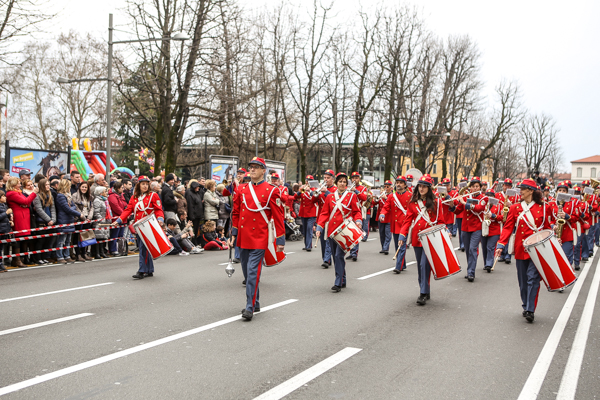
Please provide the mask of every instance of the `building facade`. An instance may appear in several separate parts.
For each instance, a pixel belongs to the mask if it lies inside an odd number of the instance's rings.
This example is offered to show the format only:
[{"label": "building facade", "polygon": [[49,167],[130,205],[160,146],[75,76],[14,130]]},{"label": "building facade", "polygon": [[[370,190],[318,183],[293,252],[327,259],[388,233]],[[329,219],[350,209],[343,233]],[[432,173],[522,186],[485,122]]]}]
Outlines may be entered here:
[{"label": "building facade", "polygon": [[600,155],[596,155],[577,160],[571,161],[571,179],[573,183],[579,183],[584,180],[595,179],[600,179]]}]

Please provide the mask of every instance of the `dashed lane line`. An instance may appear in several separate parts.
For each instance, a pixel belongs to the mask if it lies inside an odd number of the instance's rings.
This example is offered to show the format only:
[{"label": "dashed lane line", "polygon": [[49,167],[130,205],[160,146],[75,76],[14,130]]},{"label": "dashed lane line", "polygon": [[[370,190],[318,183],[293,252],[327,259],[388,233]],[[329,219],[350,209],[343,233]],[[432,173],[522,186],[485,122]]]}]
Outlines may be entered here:
[{"label": "dashed lane line", "polygon": [[278,400],[286,396],[339,364],[348,359],[362,350],[357,348],[347,347],[310,368],[295,376],[270,390],[255,398],[254,400]]},{"label": "dashed lane line", "polygon": [[[371,278],[389,272],[393,271],[396,268],[394,267],[393,267],[374,273],[361,277],[357,278],[357,280],[363,280]],[[416,264],[416,261],[413,261],[406,264],[407,266],[410,265]]]},{"label": "dashed lane line", "polygon": [[5,302],[13,301],[36,297],[61,293],[85,289],[102,286],[114,284],[114,282],[107,282],[105,283],[85,286],[79,287],[60,290],[55,291],[36,294],[18,297],[0,300],[0,303]]},{"label": "dashed lane line", "polygon": [[[171,342],[236,321],[240,321],[241,317],[239,315],[176,334],[111,354],[43,375],[37,376],[33,378],[7,386],[0,388],[0,396],[7,394],[70,374],[102,364],[124,357],[146,350]],[[267,311],[293,303],[299,300],[295,299],[290,299],[285,301],[261,308],[261,312],[256,314],[261,314]]]},{"label": "dashed lane line", "polygon": [[56,319],[42,322],[28,325],[20,327],[10,329],[2,331],[0,331],[0,336],[14,333],[41,327],[59,323],[72,320],[94,315],[93,313],[84,313],[70,316]]}]

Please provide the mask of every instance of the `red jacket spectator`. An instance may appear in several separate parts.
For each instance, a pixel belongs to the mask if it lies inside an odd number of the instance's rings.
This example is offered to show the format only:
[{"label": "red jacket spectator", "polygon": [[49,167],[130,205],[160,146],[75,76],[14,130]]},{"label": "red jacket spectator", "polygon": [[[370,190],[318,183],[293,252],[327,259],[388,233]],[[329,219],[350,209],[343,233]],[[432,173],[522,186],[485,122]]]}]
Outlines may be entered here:
[{"label": "red jacket spectator", "polygon": [[108,201],[111,209],[114,216],[118,216],[122,214],[128,204],[125,199],[123,194],[117,194],[112,188],[109,191]]},{"label": "red jacket spectator", "polygon": [[25,232],[14,234],[18,237],[31,235],[29,229],[31,228],[30,206],[37,195],[33,193],[26,197],[20,190],[10,190],[6,192],[7,203],[8,207],[12,209],[14,216],[14,231],[27,230]]}]

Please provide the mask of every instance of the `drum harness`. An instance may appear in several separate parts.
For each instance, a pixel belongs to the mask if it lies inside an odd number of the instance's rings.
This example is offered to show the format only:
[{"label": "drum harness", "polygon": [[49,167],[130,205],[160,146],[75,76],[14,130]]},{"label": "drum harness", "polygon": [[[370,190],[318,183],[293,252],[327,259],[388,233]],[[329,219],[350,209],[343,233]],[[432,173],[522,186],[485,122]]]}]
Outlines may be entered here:
[{"label": "drum harness", "polygon": [[262,216],[267,224],[268,232],[268,242],[270,246],[275,238],[274,225],[274,221],[268,219],[264,210],[269,209],[268,205],[270,202],[271,197],[275,189],[271,190],[271,191],[267,200],[266,206],[262,207],[259,201],[253,188],[253,183],[250,183],[248,186],[252,197],[255,202],[256,206],[260,208],[254,209],[250,208],[247,203],[243,194],[242,197],[242,201],[248,210],[254,212],[260,212]]},{"label": "drum harness", "polygon": [[345,220],[345,215],[343,209],[342,211],[342,207],[346,209],[347,210],[348,210],[352,207],[348,207],[342,203],[343,200],[349,192],[352,195],[350,192],[347,191],[346,190],[340,198],[339,193],[337,190],[334,194],[336,201],[334,208],[331,213],[328,220],[325,225],[325,237],[327,237],[328,233],[328,228],[329,222],[332,218],[337,210],[339,210],[342,216],[342,220]]},{"label": "drum harness", "polygon": [[[532,215],[530,209],[536,203],[534,202],[529,206],[524,200],[521,203],[523,210],[517,219],[515,225],[515,229],[518,225],[520,220],[523,219],[526,224],[530,229],[536,233],[538,233],[540,229],[543,225],[546,217],[546,207],[543,207],[543,218],[540,227],[536,226],[535,220]],[[509,241],[508,250],[509,254],[514,254],[514,245],[516,238],[516,229],[511,235]]]},{"label": "drum harness", "polygon": [[439,213],[441,206],[440,201],[441,200],[437,199],[438,205],[436,213],[436,218],[433,223],[426,213],[426,208],[421,199],[419,199],[417,203],[418,205],[417,210],[419,214],[412,223],[408,233],[407,242],[407,246],[410,246],[412,239],[412,231],[414,227],[422,217],[432,228],[439,218]]},{"label": "drum harness", "polygon": [[[153,197],[156,193],[152,191],[150,195],[148,206],[144,206],[143,201],[147,194],[144,194],[138,198],[138,201],[137,201],[133,211],[134,218],[135,220],[135,215],[138,211],[144,213],[144,217],[151,215],[147,210],[151,208],[153,209],[154,208],[150,206],[152,202]],[[133,228],[133,224],[131,225],[130,226],[130,231],[135,234],[135,228]],[[154,214],[154,211],[151,213]]]}]

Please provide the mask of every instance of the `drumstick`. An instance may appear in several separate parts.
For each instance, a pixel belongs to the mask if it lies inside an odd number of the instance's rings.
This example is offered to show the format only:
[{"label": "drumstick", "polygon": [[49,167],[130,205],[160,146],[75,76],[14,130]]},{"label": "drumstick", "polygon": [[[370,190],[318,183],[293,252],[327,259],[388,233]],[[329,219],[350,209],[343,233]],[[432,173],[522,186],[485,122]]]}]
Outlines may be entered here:
[{"label": "drumstick", "polygon": [[498,260],[498,257],[495,257],[493,265],[491,269],[491,271],[494,271],[495,266]]},{"label": "drumstick", "polygon": [[395,253],[395,254],[392,260],[395,261],[397,257],[398,253],[402,246],[399,246]]}]

